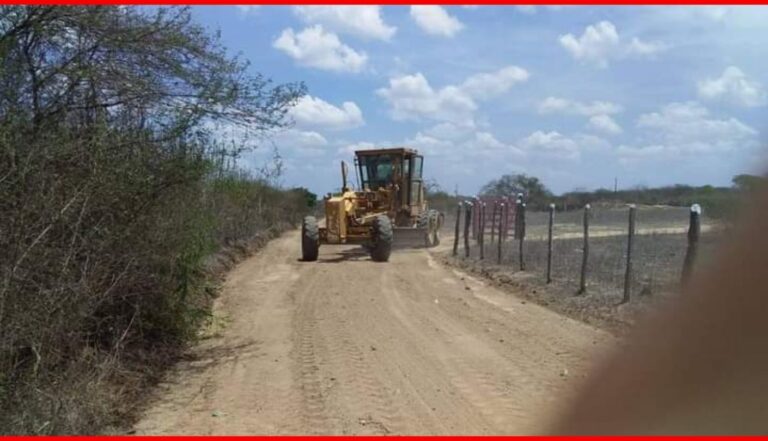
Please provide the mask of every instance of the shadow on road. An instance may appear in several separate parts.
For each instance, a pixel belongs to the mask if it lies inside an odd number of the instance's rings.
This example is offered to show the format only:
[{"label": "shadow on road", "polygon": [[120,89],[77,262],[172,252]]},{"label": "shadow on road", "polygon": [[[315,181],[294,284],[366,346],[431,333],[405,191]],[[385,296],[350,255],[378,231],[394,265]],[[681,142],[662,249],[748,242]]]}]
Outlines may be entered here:
[{"label": "shadow on road", "polygon": [[348,249],[343,249],[325,258],[321,257],[318,261],[318,263],[338,263],[348,261],[357,261],[370,260],[370,256],[367,250],[361,246],[356,248]]}]

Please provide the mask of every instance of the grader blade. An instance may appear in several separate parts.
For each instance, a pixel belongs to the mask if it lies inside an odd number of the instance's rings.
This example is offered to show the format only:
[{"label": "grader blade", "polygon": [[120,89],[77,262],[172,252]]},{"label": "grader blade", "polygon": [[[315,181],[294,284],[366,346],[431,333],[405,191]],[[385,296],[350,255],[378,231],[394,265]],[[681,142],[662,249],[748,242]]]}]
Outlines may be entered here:
[{"label": "grader blade", "polygon": [[429,228],[405,227],[396,227],[394,230],[394,237],[393,246],[400,248],[417,248],[428,247],[430,246],[429,235]]}]

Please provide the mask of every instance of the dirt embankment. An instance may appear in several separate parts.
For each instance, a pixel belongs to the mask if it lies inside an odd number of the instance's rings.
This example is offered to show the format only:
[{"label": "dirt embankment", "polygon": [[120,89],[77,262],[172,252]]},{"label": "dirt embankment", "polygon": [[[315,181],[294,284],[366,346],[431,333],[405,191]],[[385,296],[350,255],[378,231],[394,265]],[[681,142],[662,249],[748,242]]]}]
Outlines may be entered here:
[{"label": "dirt embankment", "polygon": [[397,250],[389,263],[374,263],[357,247],[322,247],[318,263],[299,262],[299,234],[291,233],[269,243],[262,252],[238,265],[228,276],[214,310],[215,319],[206,339],[191,351],[164,382],[135,430],[142,434],[460,434],[523,433],[537,431],[579,383],[600,352],[615,340],[606,332],[554,312],[496,288],[482,280],[438,264],[427,250]]}]

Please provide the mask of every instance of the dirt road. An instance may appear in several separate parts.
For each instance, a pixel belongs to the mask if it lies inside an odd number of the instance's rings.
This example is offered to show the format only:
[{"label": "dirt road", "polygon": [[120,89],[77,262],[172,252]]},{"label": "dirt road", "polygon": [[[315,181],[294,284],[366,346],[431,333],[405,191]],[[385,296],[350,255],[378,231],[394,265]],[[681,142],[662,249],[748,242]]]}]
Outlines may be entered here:
[{"label": "dirt road", "polygon": [[359,247],[322,247],[318,263],[299,262],[299,236],[294,231],[270,243],[263,251],[231,271],[215,309],[221,329],[204,341],[171,374],[136,427],[137,434],[508,434],[540,430],[540,424],[580,381],[597,353],[612,341],[606,333],[500,291],[476,279],[437,264],[427,250],[397,250],[388,263],[373,263]]}]

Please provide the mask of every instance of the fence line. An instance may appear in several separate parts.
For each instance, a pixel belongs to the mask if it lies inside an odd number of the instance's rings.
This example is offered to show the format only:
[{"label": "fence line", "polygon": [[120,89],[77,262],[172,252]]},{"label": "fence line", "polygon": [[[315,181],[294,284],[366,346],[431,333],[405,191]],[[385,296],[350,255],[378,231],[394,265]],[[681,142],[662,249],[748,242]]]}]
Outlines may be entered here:
[{"label": "fence line", "polygon": [[[479,252],[475,254],[483,265],[485,260],[486,232],[490,227],[490,243],[496,245],[496,264],[501,266],[505,254],[504,249],[507,233],[512,229],[513,239],[517,241],[517,265],[520,271],[526,271],[527,267],[526,253],[530,250],[525,246],[527,218],[526,204],[521,197],[513,201],[509,198],[476,198],[457,204],[453,255],[457,257],[460,238],[460,226],[462,214],[464,218],[463,238],[464,242],[464,258],[471,258],[470,236],[477,242]],[[623,289],[621,304],[632,301],[632,283],[646,283],[642,280],[652,280],[655,274],[646,274],[647,279],[639,280],[643,273],[635,274],[634,261],[636,252],[635,245],[637,230],[637,207],[629,204],[627,214],[625,259],[623,263]],[[681,276],[675,283],[685,284],[691,273],[698,254],[701,229],[701,209],[697,203],[690,207],[690,215],[688,224],[687,245]],[[581,223],[582,234],[581,261],[579,272],[577,294],[582,294],[587,291],[591,265],[596,264],[590,261],[590,222],[594,215],[591,207],[588,203],[583,208]],[[548,206],[548,219],[546,225],[546,267],[543,280],[548,284],[552,282],[554,274],[553,259],[556,254],[554,243],[556,229],[555,216],[557,208],[553,203]],[[619,269],[608,262],[609,281]],[[597,262],[605,261],[605,252],[598,249]],[[598,243],[609,245],[613,242],[601,241],[598,233]],[[606,281],[604,272],[595,277],[602,277],[600,281]],[[647,271],[648,263],[641,263],[642,268],[644,264]],[[643,254],[642,246],[639,251]],[[510,223],[510,216],[514,217]]]}]

